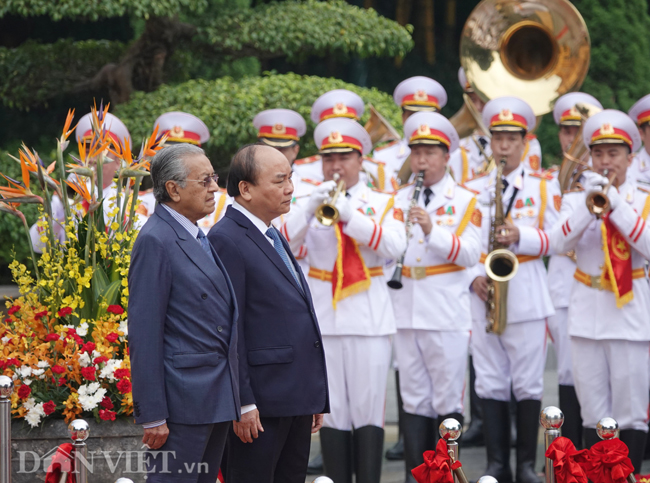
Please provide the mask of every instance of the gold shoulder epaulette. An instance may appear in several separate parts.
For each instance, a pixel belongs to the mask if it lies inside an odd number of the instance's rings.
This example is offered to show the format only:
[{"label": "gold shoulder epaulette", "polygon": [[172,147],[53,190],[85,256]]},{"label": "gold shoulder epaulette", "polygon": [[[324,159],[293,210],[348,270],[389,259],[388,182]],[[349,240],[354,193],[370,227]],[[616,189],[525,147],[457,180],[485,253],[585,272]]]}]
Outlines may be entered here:
[{"label": "gold shoulder epaulette", "polygon": [[564,194],[574,193],[581,192],[585,191],[583,187],[576,187],[576,188],[569,190],[564,191],[563,195]]},{"label": "gold shoulder epaulette", "polygon": [[490,173],[488,172],[484,172],[482,173],[476,174],[473,178],[466,180],[467,182],[482,178],[483,177],[487,176]]},{"label": "gold shoulder epaulette", "polygon": [[640,190],[640,191],[650,195],[650,189],[639,186],[637,186],[637,189]]},{"label": "gold shoulder epaulette", "polygon": [[386,163],[375,159],[370,156],[366,155],[363,156],[363,161],[368,161],[375,164],[381,165],[385,165]]},{"label": "gold shoulder epaulette", "polygon": [[412,182],[402,185],[397,188],[397,191],[399,191],[406,188],[411,186],[415,184],[415,181],[412,181]]},{"label": "gold shoulder epaulette", "polygon": [[529,140],[535,139],[538,137],[535,134],[531,133],[527,133],[525,137]]},{"label": "gold shoulder epaulette", "polygon": [[301,165],[309,164],[317,161],[321,159],[320,155],[315,155],[305,158],[299,159],[294,162],[294,164]]},{"label": "gold shoulder epaulette", "polygon": [[464,189],[470,192],[475,195],[479,195],[480,193],[480,191],[475,190],[468,187],[463,184],[458,184],[459,187]]},{"label": "gold shoulder epaulette", "polygon": [[392,196],[390,197],[394,196],[394,192],[381,190],[374,187],[370,187],[370,189],[374,192],[379,193],[385,195]]},{"label": "gold shoulder epaulette", "polygon": [[553,180],[553,178],[552,173],[548,172],[530,172],[529,175],[536,178],[549,180]]},{"label": "gold shoulder epaulette", "polygon": [[227,195],[227,189],[223,188],[219,188],[218,191],[218,193],[222,194]]},{"label": "gold shoulder epaulette", "polygon": [[392,141],[382,146],[375,148],[374,152],[375,151],[380,151],[387,148],[392,146],[399,142],[398,140],[394,140],[396,141]]},{"label": "gold shoulder epaulette", "polygon": [[553,165],[548,169],[543,172],[552,173],[553,173],[559,170],[560,168],[561,167],[557,165]]},{"label": "gold shoulder epaulette", "polygon": [[315,186],[318,186],[322,183],[319,181],[317,181],[306,178],[303,178],[300,180],[309,184],[311,184]]}]

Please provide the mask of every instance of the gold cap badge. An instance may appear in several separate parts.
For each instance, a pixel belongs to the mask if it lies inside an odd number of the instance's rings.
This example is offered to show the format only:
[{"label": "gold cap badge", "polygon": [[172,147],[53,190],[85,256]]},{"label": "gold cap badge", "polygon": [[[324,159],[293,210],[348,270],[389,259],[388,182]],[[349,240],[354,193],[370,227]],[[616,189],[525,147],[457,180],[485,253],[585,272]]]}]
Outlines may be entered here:
[{"label": "gold cap badge", "polygon": [[338,144],[343,142],[343,138],[340,132],[336,131],[332,131],[334,132],[331,132],[328,138],[328,142],[331,144]]}]

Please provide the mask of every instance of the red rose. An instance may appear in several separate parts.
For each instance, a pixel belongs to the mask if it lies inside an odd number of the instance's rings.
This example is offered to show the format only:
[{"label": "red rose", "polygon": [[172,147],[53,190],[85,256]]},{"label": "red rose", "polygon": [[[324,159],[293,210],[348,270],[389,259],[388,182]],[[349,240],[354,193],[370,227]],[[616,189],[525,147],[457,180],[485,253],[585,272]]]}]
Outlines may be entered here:
[{"label": "red rose", "polygon": [[17,305],[13,306],[8,310],[8,315],[12,315],[19,311],[21,307]]},{"label": "red rose", "polygon": [[81,375],[87,380],[91,381],[95,381],[95,375],[96,371],[95,367],[90,366],[92,367],[87,367],[81,368]]},{"label": "red rose", "polygon": [[53,413],[56,409],[56,405],[51,399],[50,401],[43,404],[43,410],[46,415],[49,415]]},{"label": "red rose", "polygon": [[108,357],[104,356],[99,356],[101,357],[96,357],[93,361],[94,364],[98,364],[107,362],[109,359]]},{"label": "red rose", "polygon": [[58,381],[58,386],[60,387],[65,385],[67,381],[66,380],[64,377],[60,377]]},{"label": "red rose", "polygon": [[95,343],[91,342],[88,342],[84,344],[83,345],[81,350],[83,354],[83,352],[87,352],[90,354],[94,351],[96,347]]},{"label": "red rose", "polygon": [[113,343],[117,341],[119,337],[118,333],[112,332],[106,336],[106,340],[111,343]]},{"label": "red rose", "polygon": [[64,373],[65,372],[65,368],[59,365],[56,365],[51,367],[52,372],[59,375]]},{"label": "red rose", "polygon": [[54,333],[50,333],[49,335],[48,333],[45,339],[46,342],[56,341],[60,339],[60,337],[58,334]]},{"label": "red rose", "polygon": [[28,385],[24,384],[22,385],[21,385],[18,391],[18,396],[22,399],[26,399],[31,393],[31,389]]},{"label": "red rose", "polygon": [[116,385],[117,389],[123,394],[127,394],[127,393],[131,392],[132,388],[131,382],[127,379],[121,379]]},{"label": "red rose", "polygon": [[117,379],[121,379],[130,377],[130,373],[128,369],[116,369],[114,372],[114,377]]},{"label": "red rose", "polygon": [[100,405],[102,408],[107,409],[109,410],[114,408],[114,406],[110,398],[111,397],[105,396],[101,402]]},{"label": "red rose", "polygon": [[104,420],[105,421],[115,421],[116,417],[116,413],[112,411],[108,410],[100,409],[99,412],[100,419]]},{"label": "red rose", "polygon": [[19,360],[15,358],[11,358],[6,361],[6,365],[7,367],[12,365],[15,366],[20,366],[21,364]]},{"label": "red rose", "polygon": [[124,313],[124,309],[119,305],[109,305],[106,312],[111,313],[118,315],[120,315]]},{"label": "red rose", "polygon": [[48,315],[48,311],[46,310],[34,314],[35,318],[40,318],[44,317]]},{"label": "red rose", "polygon": [[59,317],[64,317],[69,315],[72,314],[72,308],[68,307],[62,307],[57,313]]}]

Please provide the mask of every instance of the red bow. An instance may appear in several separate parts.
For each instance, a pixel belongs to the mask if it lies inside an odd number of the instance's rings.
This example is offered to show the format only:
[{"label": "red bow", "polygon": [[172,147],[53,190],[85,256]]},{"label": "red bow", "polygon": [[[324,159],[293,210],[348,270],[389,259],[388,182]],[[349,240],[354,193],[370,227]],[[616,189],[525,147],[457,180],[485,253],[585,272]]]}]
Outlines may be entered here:
[{"label": "red bow", "polygon": [[601,441],[594,444],[589,452],[589,457],[584,466],[585,472],[588,478],[592,481],[600,483],[625,483],[627,476],[634,472],[634,468],[628,456],[629,451],[626,445],[618,437],[613,439]]},{"label": "red bow", "polygon": [[423,464],[411,470],[411,472],[417,483],[454,483],[450,459],[448,452],[446,440],[440,439],[437,444],[435,452],[430,450],[423,454],[424,460]]},{"label": "red bow", "polygon": [[59,483],[62,473],[67,473],[66,483],[75,483],[76,481],[74,473],[74,451],[72,443],[64,443],[59,446],[56,452],[52,457],[51,463],[47,470],[45,481],[45,483]]},{"label": "red bow", "polygon": [[557,483],[587,483],[587,477],[583,466],[588,459],[589,455],[587,450],[577,451],[572,441],[565,437],[560,437],[552,442],[545,454],[546,457],[552,460]]}]

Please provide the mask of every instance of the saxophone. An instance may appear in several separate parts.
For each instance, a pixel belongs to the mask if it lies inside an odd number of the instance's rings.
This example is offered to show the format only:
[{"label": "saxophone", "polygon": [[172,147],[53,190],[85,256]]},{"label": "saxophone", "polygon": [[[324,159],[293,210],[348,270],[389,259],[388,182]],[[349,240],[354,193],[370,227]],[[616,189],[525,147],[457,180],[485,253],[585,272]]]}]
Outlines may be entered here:
[{"label": "saxophone", "polygon": [[507,161],[503,157],[497,166],[496,178],[495,195],[490,201],[490,212],[494,204],[494,216],[491,220],[489,239],[488,254],[484,262],[488,283],[488,297],[486,303],[487,332],[500,335],[505,331],[507,323],[507,306],[508,282],[516,275],[519,263],[515,254],[502,244],[496,241],[496,227],[504,225],[505,219],[502,195],[503,191],[503,170]]}]

